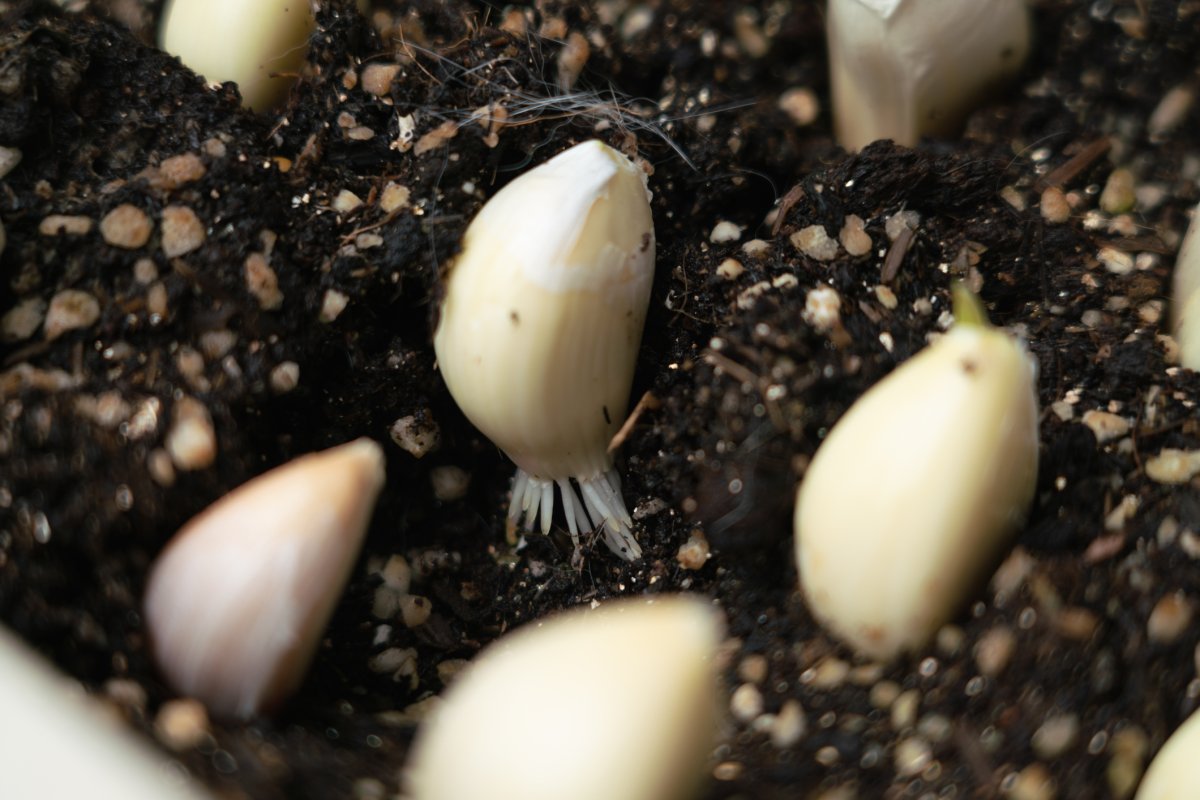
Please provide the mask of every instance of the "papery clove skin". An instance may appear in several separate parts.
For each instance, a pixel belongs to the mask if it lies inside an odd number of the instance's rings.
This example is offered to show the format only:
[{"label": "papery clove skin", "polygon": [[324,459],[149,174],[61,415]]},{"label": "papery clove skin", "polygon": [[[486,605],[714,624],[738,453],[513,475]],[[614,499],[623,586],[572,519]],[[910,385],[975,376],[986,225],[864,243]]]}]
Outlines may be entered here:
[{"label": "papery clove skin", "polygon": [[1197,756],[1200,752],[1200,713],[1193,712],[1189,718],[1170,736],[1152,760],[1139,786],[1135,800],[1192,800],[1200,796],[1200,760]]},{"label": "papery clove skin", "polygon": [[684,800],[698,787],[716,731],[718,696],[714,658],[722,635],[719,615],[708,601],[687,595],[610,601],[596,610],[576,609],[506,634],[475,657],[416,734],[407,773],[412,800],[462,800],[467,797],[503,800]]},{"label": "papery clove skin", "polygon": [[641,556],[607,445],[624,420],[653,279],[655,240],[645,176],[628,158],[594,139],[571,148],[513,180],[486,203],[465,231],[462,250],[450,268],[434,341],[439,367],[452,395],[469,420],[518,465],[509,517],[514,524],[523,516],[529,528],[539,516],[543,533],[550,530],[556,492],[561,497],[571,535],[601,527],[608,547],[629,561]]},{"label": "papery clove skin", "polygon": [[1024,0],[832,0],[827,7],[827,29],[834,122],[838,143],[849,150],[857,150],[878,139],[891,139],[904,146],[915,146],[922,136],[956,136],[967,116],[981,100],[1019,73],[1029,51],[1033,34]]},{"label": "papery clove skin", "polygon": [[246,482],[201,513],[180,530],[152,566],[143,605],[154,658],[173,689],[203,702],[215,716],[243,719],[276,709],[302,681],[360,549],[377,496],[384,483],[384,456],[378,444],[366,438],[296,459]]},{"label": "papery clove skin", "polygon": [[245,106],[259,112],[282,103],[304,63],[308,38],[315,29],[315,19],[308,0],[168,0],[163,11],[159,41],[163,50],[180,58],[185,65],[211,82],[236,81]]},{"label": "papery clove skin", "polygon": [[170,759],[127,732],[126,724],[101,703],[88,696],[82,687],[57,674],[54,666],[38,657],[5,628],[0,627],[0,796],[6,800],[80,798],[91,800],[211,800],[209,795],[171,766]]},{"label": "papery clove skin", "polygon": [[1018,340],[987,325],[972,297],[961,287],[955,305],[956,325],[867,391],[839,420],[818,449],[798,490],[795,514],[795,544],[802,591],[815,618],[864,656],[884,661],[921,648],[978,589],[1023,522],[1035,491],[1039,448],[1035,362]]},{"label": "papery clove skin", "polygon": [[1186,232],[1177,257],[1173,279],[1170,307],[1172,331],[1178,345],[1181,365],[1191,370],[1200,370],[1200,206]]}]

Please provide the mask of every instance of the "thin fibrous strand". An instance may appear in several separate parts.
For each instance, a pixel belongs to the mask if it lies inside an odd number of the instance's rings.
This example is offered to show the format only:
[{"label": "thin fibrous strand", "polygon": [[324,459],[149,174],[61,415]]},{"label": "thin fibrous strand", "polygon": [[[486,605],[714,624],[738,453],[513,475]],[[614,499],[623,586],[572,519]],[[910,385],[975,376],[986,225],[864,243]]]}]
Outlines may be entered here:
[{"label": "thin fibrous strand", "polygon": [[529,480],[529,475],[522,470],[518,470],[515,477],[512,492],[512,499],[508,511],[508,520],[515,521],[519,519],[522,511],[525,507],[526,502],[525,498]]},{"label": "thin fibrous strand", "polygon": [[524,521],[524,526],[527,531],[532,530],[534,520],[536,519],[542,495],[537,486],[537,479],[531,477],[529,490],[527,490],[528,505]]},{"label": "thin fibrous strand", "polygon": [[548,534],[552,524],[554,508],[554,486],[558,486],[572,539],[577,542],[578,532],[602,528],[606,545],[615,553],[628,560],[635,560],[641,556],[642,551],[633,534],[631,517],[615,484],[619,485],[618,477],[613,469],[590,478],[575,480],[579,487],[578,493],[571,479],[543,480],[518,469],[514,481],[508,516],[513,520],[521,519],[525,530],[532,531],[535,521],[540,523],[543,534]]},{"label": "thin fibrous strand", "polygon": [[552,518],[554,507],[554,483],[550,481],[545,481],[542,486],[541,509],[541,528],[543,535],[548,535],[551,528]]},{"label": "thin fibrous strand", "polygon": [[616,511],[621,521],[628,527],[632,528],[632,518],[626,507],[620,491],[620,483],[615,469],[610,468],[604,475],[604,480],[598,482],[607,505]]},{"label": "thin fibrous strand", "polygon": [[594,481],[589,479],[580,482],[585,502],[590,500],[589,510],[593,508],[607,526],[618,526],[619,521],[615,514],[606,505]]},{"label": "thin fibrous strand", "polygon": [[561,479],[557,481],[563,499],[564,511],[567,521],[569,531],[574,538],[578,535],[578,529],[575,514],[575,508],[574,491],[570,484],[569,479]]}]

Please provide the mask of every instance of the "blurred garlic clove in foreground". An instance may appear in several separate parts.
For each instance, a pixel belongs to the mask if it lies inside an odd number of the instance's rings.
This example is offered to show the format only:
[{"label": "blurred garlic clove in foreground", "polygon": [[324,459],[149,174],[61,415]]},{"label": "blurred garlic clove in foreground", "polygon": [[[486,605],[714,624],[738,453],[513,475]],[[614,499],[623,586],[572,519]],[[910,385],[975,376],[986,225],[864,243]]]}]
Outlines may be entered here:
[{"label": "blurred garlic clove in foreground", "polygon": [[1031,24],[1024,0],[830,0],[826,16],[834,121],[838,143],[848,150],[857,150],[878,139],[892,139],[901,145],[914,146],[923,135],[955,136],[974,106],[1019,73],[1031,46]]},{"label": "blurred garlic clove in foreground", "polygon": [[262,112],[281,103],[295,81],[295,76],[304,65],[308,39],[315,29],[315,19],[308,0],[169,0],[163,13],[159,38],[162,49],[180,58],[185,65],[211,82],[237,82],[245,106]]},{"label": "blurred garlic clove in foreground", "polygon": [[988,325],[976,300],[963,287],[956,287],[955,326],[866,392],[837,423],[817,451],[799,489],[795,514],[795,545],[802,590],[815,617],[843,641],[870,658],[886,660],[920,648],[978,589],[1023,522],[1035,492],[1038,457],[1036,364],[1019,341]]},{"label": "blurred garlic clove in foreground", "polygon": [[714,659],[723,626],[711,604],[698,598],[662,596],[610,602],[595,610],[575,609],[543,622],[533,622],[486,647],[457,679],[441,703],[418,731],[407,771],[413,800],[462,800],[467,797],[494,800],[679,800],[692,796],[704,774],[704,764],[715,737],[718,698]]},{"label": "blurred garlic clove in foreground", "polygon": [[1200,207],[1198,207],[1188,228],[1177,257],[1173,280],[1171,300],[1171,317],[1172,331],[1180,350],[1180,364],[1186,368],[1200,371]]},{"label": "blurred garlic clove in foreground", "polygon": [[246,482],[194,518],[171,540],[152,568],[143,605],[154,657],[169,683],[179,692],[202,701],[216,716],[243,718],[275,709],[302,681],[359,552],[377,496],[385,481],[383,450],[370,439],[363,439],[299,458]]},{"label": "blurred garlic clove in foreground", "polygon": [[464,233],[463,248],[450,269],[434,341],[439,367],[452,396],[469,419],[518,465],[509,517],[514,523],[523,515],[529,529],[540,513],[542,532],[549,532],[557,485],[571,535],[602,525],[609,549],[632,561],[641,554],[607,446],[624,419],[654,274],[655,240],[645,176],[628,158],[594,139],[571,148],[510,182],[486,203]]},{"label": "blurred garlic clove in foreground", "polygon": [[181,769],[173,769],[171,760],[128,734],[125,723],[87,695],[82,688],[56,674],[54,667],[41,659],[0,626],[0,764],[0,798],[87,798],[91,800],[126,800],[148,798],[159,800],[202,800],[210,796],[184,777]]},{"label": "blurred garlic clove in foreground", "polygon": [[1200,761],[1196,758],[1200,750],[1200,713],[1194,713],[1170,736],[1151,762],[1139,786],[1135,800],[1191,800],[1200,796]]}]

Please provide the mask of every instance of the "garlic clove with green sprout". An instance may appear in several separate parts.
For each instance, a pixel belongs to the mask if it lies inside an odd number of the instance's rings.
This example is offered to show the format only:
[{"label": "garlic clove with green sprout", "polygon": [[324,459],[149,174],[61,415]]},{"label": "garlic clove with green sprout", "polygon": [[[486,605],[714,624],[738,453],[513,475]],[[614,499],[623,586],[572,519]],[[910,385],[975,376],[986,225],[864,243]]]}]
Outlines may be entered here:
[{"label": "garlic clove with green sprout", "polygon": [[795,514],[795,544],[802,591],[815,617],[835,635],[869,658],[886,660],[921,647],[975,592],[1022,523],[1035,492],[1038,457],[1038,417],[1035,385],[1036,364],[1019,341],[987,325],[982,310],[968,291],[957,285],[955,303],[956,325],[867,391],[836,424],[817,451],[798,490]]},{"label": "garlic clove with green sprout", "polygon": [[708,601],[688,596],[662,596],[614,601],[595,610],[578,608],[508,633],[480,653],[460,675],[417,733],[407,771],[412,800],[460,800],[479,797],[494,800],[682,800],[698,787],[716,731],[718,700],[715,658],[721,635],[719,615]]},{"label": "garlic clove with green sprout", "polygon": [[914,146],[923,135],[955,135],[974,106],[992,91],[1012,78],[1021,68],[1031,46],[1031,24],[1024,0],[830,0],[827,11],[827,28],[833,113],[838,144],[855,151],[878,139],[891,139],[905,146]]},{"label": "garlic clove with green sprout", "polygon": [[162,49],[180,58],[185,65],[212,82],[234,81],[238,84],[244,105],[258,111],[266,110],[282,102],[304,64],[308,38],[315,29],[315,19],[308,0],[167,0],[159,38]]},{"label": "garlic clove with green sprout", "polygon": [[1177,257],[1173,279],[1171,300],[1170,304],[1172,331],[1178,345],[1181,365],[1191,370],[1200,370],[1200,207],[1198,207],[1186,232]]},{"label": "garlic clove with green sprout", "polygon": [[1135,800],[1191,800],[1200,796],[1200,764],[1197,760],[1197,755],[1200,751],[1200,713],[1193,712],[1189,718],[1170,736],[1152,760],[1139,786]]},{"label": "garlic clove with green sprout", "polygon": [[517,464],[509,516],[514,523],[523,515],[528,529],[539,516],[543,533],[550,529],[557,487],[571,534],[601,526],[609,548],[630,561],[641,556],[607,446],[625,415],[653,278],[655,240],[645,176],[628,158],[594,139],[575,146],[513,180],[484,205],[465,231],[462,250],[449,270],[434,345],[445,383],[466,417]]},{"label": "garlic clove with green sprout", "polygon": [[302,456],[243,484],[191,520],[172,539],[152,567],[144,599],[144,612],[153,655],[166,679],[177,691],[202,701],[214,715],[241,719],[276,708],[301,683],[359,552],[374,505],[385,478],[383,450],[373,440],[361,439],[329,450]]}]

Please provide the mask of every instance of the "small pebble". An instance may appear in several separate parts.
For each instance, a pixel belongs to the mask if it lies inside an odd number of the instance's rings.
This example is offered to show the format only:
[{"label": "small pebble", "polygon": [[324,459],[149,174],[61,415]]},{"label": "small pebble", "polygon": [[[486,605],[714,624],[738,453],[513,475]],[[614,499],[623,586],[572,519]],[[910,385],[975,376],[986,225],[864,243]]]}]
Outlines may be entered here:
[{"label": "small pebble", "polygon": [[172,414],[172,423],[167,435],[165,445],[173,463],[178,468],[185,471],[202,469],[211,465],[215,459],[217,448],[216,436],[211,418],[207,409],[199,400],[185,396],[175,402]]},{"label": "small pebble", "polygon": [[140,258],[135,262],[133,271],[135,281],[142,285],[148,285],[157,280],[159,275],[157,266],[153,260],[149,258]]},{"label": "small pebble", "polygon": [[169,454],[163,449],[159,448],[151,451],[147,457],[147,470],[153,480],[162,487],[169,487],[174,484],[176,476],[175,470]]},{"label": "small pebble", "polygon": [[792,747],[802,739],[807,731],[807,721],[805,713],[799,701],[790,699],[785,702],[776,716],[770,730],[770,738],[774,747],[781,749],[786,749]]},{"label": "small pebble", "polygon": [[183,698],[169,700],[164,702],[154,720],[154,728],[157,738],[167,747],[176,752],[188,751],[206,742],[211,736],[208,714],[203,704],[193,699]]},{"label": "small pebble", "polygon": [[1100,195],[1099,203],[1102,210],[1110,214],[1120,214],[1130,211],[1136,202],[1135,187],[1136,181],[1131,171],[1124,168],[1117,168],[1111,172]]},{"label": "small pebble", "polygon": [[300,374],[299,365],[293,361],[285,361],[275,366],[271,371],[269,378],[270,387],[275,394],[285,394],[295,389],[298,385]]},{"label": "small pebble", "polygon": [[919,228],[921,218],[919,213],[910,209],[891,214],[885,221],[885,232],[890,241],[896,241],[906,230],[915,231]]},{"label": "small pebble", "polygon": [[451,684],[464,669],[470,664],[470,660],[465,659],[452,658],[439,662],[436,669],[439,680],[445,687]]},{"label": "small pebble", "polygon": [[261,253],[256,252],[249,254],[244,263],[244,272],[247,289],[258,301],[261,308],[265,310],[276,310],[282,305],[283,296],[278,286],[278,277],[274,271],[269,265],[265,256]]},{"label": "small pebble", "polygon": [[739,240],[741,236],[743,227],[729,221],[719,221],[712,230],[709,237],[710,242],[715,243],[735,242]]},{"label": "small pebble", "polygon": [[72,235],[84,235],[90,232],[94,224],[93,220],[87,216],[51,214],[43,218],[39,224],[38,230],[41,235],[54,236],[65,234]]},{"label": "small pebble", "polygon": [[776,103],[778,108],[786,114],[796,126],[801,127],[812,124],[818,117],[820,110],[820,103],[815,93],[810,89],[802,87],[785,90]]},{"label": "small pebble", "polygon": [[755,258],[766,255],[771,250],[771,244],[765,240],[759,239],[753,239],[743,243],[741,248],[743,253],[748,257]]},{"label": "small pebble", "polygon": [[350,190],[342,189],[336,196],[333,201],[332,206],[335,211],[340,214],[346,214],[356,209],[364,203],[359,196]]},{"label": "small pebble", "polygon": [[1097,258],[1111,274],[1124,275],[1133,271],[1135,264],[1134,259],[1130,254],[1112,247],[1104,247],[1097,253]]},{"label": "small pebble", "polygon": [[1011,185],[1007,185],[1001,189],[1000,194],[1001,198],[1013,208],[1018,211],[1025,211],[1027,206],[1025,197],[1020,190]]},{"label": "small pebble", "polygon": [[711,555],[709,544],[701,531],[697,529],[692,532],[688,540],[679,547],[676,556],[677,561],[684,570],[698,570],[704,567]]},{"label": "small pebble", "polygon": [[1064,192],[1057,187],[1049,187],[1042,192],[1040,203],[1040,211],[1043,218],[1048,222],[1054,224],[1061,224],[1067,222],[1071,215],[1071,207]]},{"label": "small pebble", "polygon": [[438,466],[430,471],[430,479],[435,497],[440,501],[447,502],[458,500],[465,496],[470,484],[470,474],[458,466]]},{"label": "small pebble", "polygon": [[346,294],[334,289],[327,289],[323,296],[322,305],[318,318],[322,323],[329,323],[335,321],[348,305],[349,298]]},{"label": "small pebble", "polygon": [[1151,141],[1161,141],[1186,118],[1195,100],[1194,91],[1190,84],[1182,84],[1172,88],[1165,93],[1149,117],[1147,124],[1147,132]]},{"label": "small pebble", "polygon": [[126,249],[138,249],[148,242],[153,229],[152,221],[140,208],[130,204],[123,204],[116,207],[102,218],[99,228],[102,238],[110,245]]},{"label": "small pebble", "polygon": [[915,689],[910,689],[897,696],[890,709],[890,720],[893,730],[902,731],[913,727],[916,721],[921,697],[920,692]]},{"label": "small pebble", "polygon": [[378,97],[384,97],[389,95],[393,82],[401,69],[400,65],[392,63],[376,62],[367,65],[361,71],[359,84],[364,91]]},{"label": "small pebble", "polygon": [[749,654],[740,661],[738,667],[738,676],[744,681],[760,684],[767,679],[769,671],[769,662],[763,654]]},{"label": "small pebble", "polygon": [[400,209],[408,207],[410,200],[410,190],[406,187],[390,181],[385,187],[380,195],[379,204],[381,210],[389,214]]},{"label": "small pebble", "polygon": [[1130,424],[1125,418],[1109,412],[1093,409],[1084,413],[1081,419],[1082,424],[1092,430],[1098,443],[1102,444],[1121,437],[1127,434],[1130,428]]},{"label": "small pebble", "polygon": [[841,686],[845,683],[851,667],[846,661],[833,657],[828,657],[823,659],[814,667],[802,674],[801,680],[815,689],[822,690],[834,689]]},{"label": "small pebble", "polygon": [[1116,800],[1126,800],[1131,797],[1144,772],[1145,760],[1150,744],[1147,736],[1139,727],[1131,725],[1120,729],[1114,732],[1108,744],[1111,759],[1106,769],[1106,781],[1110,791]]},{"label": "small pebble", "polygon": [[983,634],[976,643],[974,650],[975,661],[982,675],[990,678],[994,678],[1001,674],[1007,666],[1015,649],[1016,643],[1016,636],[1010,628],[1001,626],[993,628]]},{"label": "small pebble", "polygon": [[1017,774],[1008,787],[1005,794],[1007,800],[1056,800],[1056,788],[1053,780],[1046,768],[1039,764],[1032,764]]},{"label": "small pebble", "polygon": [[432,603],[426,598],[418,595],[404,594],[399,599],[399,611],[403,622],[408,629],[417,628],[424,624],[430,616],[432,611]]},{"label": "small pebble", "polygon": [[47,306],[46,302],[40,298],[34,296],[19,303],[4,314],[0,319],[0,340],[7,342],[22,341],[32,336],[42,324],[45,317]]},{"label": "small pebble", "polygon": [[161,224],[161,244],[164,254],[169,258],[178,257],[194,250],[202,245],[206,237],[204,225],[190,207],[173,205],[165,207],[162,211]]},{"label": "small pebble", "polygon": [[902,739],[896,746],[894,756],[895,767],[899,776],[906,778],[918,775],[932,762],[932,749],[929,743],[918,737]]},{"label": "small pebble", "polygon": [[865,230],[865,224],[861,217],[854,215],[848,215],[845,219],[844,224],[839,234],[839,241],[848,254],[854,257],[860,257],[866,255],[871,251],[873,244],[871,237]]},{"label": "small pebble", "polygon": [[440,438],[440,430],[435,422],[426,414],[421,417],[410,415],[397,419],[388,430],[391,440],[402,449],[417,458],[421,458],[436,447]]},{"label": "small pebble", "polygon": [[901,687],[893,681],[887,680],[882,680],[871,687],[869,694],[869,701],[873,707],[883,710],[891,708],[901,693]]},{"label": "small pebble", "polygon": [[819,261],[829,261],[836,257],[838,252],[838,245],[837,241],[829,237],[822,225],[813,225],[804,228],[792,234],[790,240],[793,246],[804,255]]},{"label": "small pebble", "polygon": [[723,279],[731,281],[740,276],[745,270],[743,265],[738,260],[731,258],[727,258],[716,268],[716,274]]},{"label": "small pebble", "polygon": [[156,182],[159,188],[172,190],[200,179],[205,175],[206,169],[199,156],[194,153],[183,153],[163,160],[158,168]]},{"label": "small pebble", "polygon": [[1079,720],[1075,714],[1061,714],[1049,717],[1034,733],[1031,739],[1032,750],[1041,760],[1052,761],[1061,757],[1076,743],[1079,732]]},{"label": "small pebble", "polygon": [[1190,627],[1193,617],[1193,605],[1184,592],[1175,592],[1165,596],[1156,603],[1147,621],[1147,635],[1150,642],[1158,644],[1170,644],[1178,640]]},{"label": "small pebble", "polygon": [[168,302],[169,298],[165,285],[160,281],[156,281],[147,288],[146,297],[146,306],[151,315],[156,317],[161,320],[167,317],[169,310]]},{"label": "small pebble", "polygon": [[5,177],[22,161],[22,152],[18,149],[4,146],[0,146],[0,180]]},{"label": "small pebble", "polygon": [[43,322],[44,331],[47,341],[52,341],[68,331],[90,327],[99,319],[100,313],[99,303],[94,296],[84,291],[69,289],[58,292],[51,300]]},{"label": "small pebble", "polygon": [[1200,472],[1200,450],[1187,451],[1171,448],[1165,448],[1156,455],[1146,460],[1144,464],[1145,474],[1153,481],[1166,484],[1183,484]]},{"label": "small pebble", "polygon": [[805,307],[803,318],[818,331],[823,332],[829,331],[839,323],[841,303],[840,295],[832,287],[821,285],[809,291],[806,296]]},{"label": "small pebble", "polygon": [[730,709],[734,718],[744,723],[748,723],[760,715],[763,710],[763,698],[760,690],[753,683],[743,683],[732,692],[730,703]]}]

